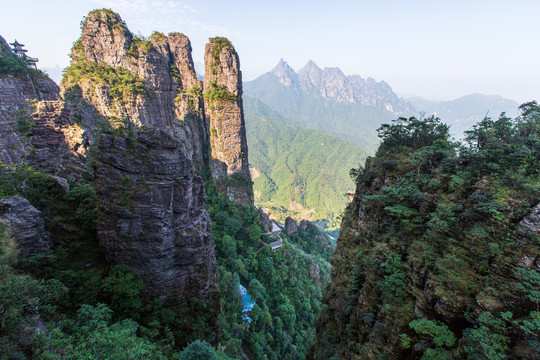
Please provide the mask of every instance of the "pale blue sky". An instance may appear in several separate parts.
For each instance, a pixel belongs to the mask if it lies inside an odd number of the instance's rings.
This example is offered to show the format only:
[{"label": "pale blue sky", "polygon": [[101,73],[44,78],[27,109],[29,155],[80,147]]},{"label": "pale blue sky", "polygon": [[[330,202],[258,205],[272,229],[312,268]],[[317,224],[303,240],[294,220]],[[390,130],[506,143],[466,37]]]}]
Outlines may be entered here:
[{"label": "pale blue sky", "polygon": [[40,58],[40,65],[46,67],[67,66],[70,46],[79,36],[81,19],[91,10],[104,7],[118,11],[132,32],[148,35],[155,30],[164,32],[179,31],[189,36],[192,42],[195,62],[202,62],[204,46],[209,36],[228,36],[240,55],[244,80],[250,80],[273,68],[280,58],[284,58],[296,71],[311,59],[321,67],[339,67],[347,74],[354,74],[386,81],[398,93],[418,95],[427,98],[449,100],[471,93],[497,94],[521,102],[540,98],[540,0],[405,1],[401,0],[358,1],[278,0],[271,1],[133,0],[1,0],[0,34],[10,42],[15,39],[26,44],[30,55]]}]

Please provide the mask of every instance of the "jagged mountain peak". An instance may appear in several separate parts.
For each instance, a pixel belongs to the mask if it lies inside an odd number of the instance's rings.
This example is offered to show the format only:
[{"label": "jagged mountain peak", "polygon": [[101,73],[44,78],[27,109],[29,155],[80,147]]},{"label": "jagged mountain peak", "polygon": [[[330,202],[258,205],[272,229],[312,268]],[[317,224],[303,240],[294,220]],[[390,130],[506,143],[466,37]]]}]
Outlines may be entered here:
[{"label": "jagged mountain peak", "polygon": [[284,59],[280,59],[275,68],[270,71],[270,74],[278,78],[279,83],[287,87],[297,89],[294,91],[306,91],[316,96],[320,96],[338,102],[356,104],[381,108],[395,115],[400,115],[412,112],[414,108],[407,102],[397,96],[386,82],[382,81],[378,82],[374,79],[370,77],[365,79],[358,75],[347,75],[338,67],[326,67],[322,69],[311,59],[300,69],[296,72],[290,67]]},{"label": "jagged mountain peak", "polygon": [[284,73],[282,72],[288,73],[293,72],[294,74],[294,71],[286,61],[282,58],[278,61],[278,62],[276,66],[271,70],[272,73],[277,74]]},{"label": "jagged mountain peak", "polygon": [[305,72],[311,73],[315,72],[318,73],[322,72],[322,70],[314,61],[310,59],[303,68],[301,68],[298,72],[298,74]]},{"label": "jagged mountain peak", "polygon": [[278,78],[280,83],[288,87],[292,86],[292,85],[297,83],[297,75],[296,73],[282,57],[276,66],[269,72]]}]

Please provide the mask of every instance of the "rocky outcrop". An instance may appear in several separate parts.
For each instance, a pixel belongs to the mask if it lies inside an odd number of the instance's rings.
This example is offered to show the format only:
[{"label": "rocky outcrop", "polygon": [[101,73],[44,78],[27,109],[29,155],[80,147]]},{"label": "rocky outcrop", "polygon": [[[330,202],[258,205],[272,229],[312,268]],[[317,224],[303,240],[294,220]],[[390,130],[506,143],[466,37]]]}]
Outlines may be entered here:
[{"label": "rocky outcrop", "polygon": [[263,232],[270,232],[272,231],[273,223],[268,214],[261,208],[259,210],[261,227],[263,230]]},{"label": "rocky outcrop", "polygon": [[358,75],[347,76],[338,68],[319,68],[311,59],[303,68],[298,71],[297,76],[300,87],[306,90],[315,92],[324,97],[347,103],[354,103],[366,106],[370,106],[383,108],[387,111],[396,115],[412,113],[413,108],[410,104],[396,95],[385,81],[378,82],[371,78],[364,79]]},{"label": "rocky outcrop", "polygon": [[0,222],[7,224],[6,231],[14,239],[17,249],[17,255],[21,258],[26,258],[46,253],[52,246],[49,236],[45,230],[45,224],[42,213],[32,205],[25,198],[18,197],[6,198],[0,199]]},{"label": "rocky outcrop", "polygon": [[[195,174],[209,168],[210,139],[203,100],[203,84],[195,74],[190,41],[185,35],[155,33],[147,39],[138,38],[129,31],[119,15],[109,10],[94,10],[85,18],[81,36],[72,49],[72,63],[66,72],[61,85],[62,100],[57,86],[48,79],[9,76],[0,80],[0,160],[9,163],[27,162],[33,167],[74,180],[92,177],[99,198],[97,228],[100,244],[110,264],[125,264],[140,275],[144,282],[146,298],[159,297],[170,306],[199,299],[210,309],[219,309],[219,295],[217,291],[217,271],[208,213],[204,210],[205,190],[203,180]],[[247,164],[247,149],[241,97],[242,92],[238,56],[230,45],[218,54],[219,63],[209,73],[218,90],[226,87],[235,100],[228,102],[210,98],[211,112],[208,123],[218,121],[222,125],[215,125],[221,136],[215,139],[223,156],[224,173],[221,167],[210,168],[222,182],[231,199],[247,205],[252,203],[252,191]],[[217,321],[217,311],[206,316]],[[11,51],[7,48],[3,50],[11,57]],[[27,104],[26,99],[38,101]]]},{"label": "rocky outcrop", "polygon": [[[540,204],[538,204],[528,215],[521,220],[517,227],[517,231],[518,243],[527,249],[534,248],[535,239],[540,235]],[[530,270],[535,270],[540,272],[540,252],[528,252],[523,254],[517,266]]]},{"label": "rocky outcrop", "polygon": [[[24,160],[26,154],[31,148],[28,136],[33,125],[32,120],[29,116],[33,111],[32,105],[37,101],[44,100],[59,100],[59,95],[58,86],[51,80],[42,75],[40,76],[31,76],[28,74],[8,74],[0,77],[0,160],[7,164],[18,163]],[[0,53],[2,57],[15,57],[5,39],[0,36]]]},{"label": "rocky outcrop", "polygon": [[228,194],[231,200],[247,205],[253,204],[253,193],[248,164],[248,151],[243,109],[242,104],[242,85],[239,58],[232,44],[226,38],[210,38],[205,50],[205,75],[204,86],[205,112],[210,132],[211,158],[210,168],[215,182],[219,190]]},{"label": "rocky outcrop", "polygon": [[174,33],[167,34],[155,33],[147,40],[132,35],[119,15],[109,10],[94,10],[85,18],[81,36],[72,49],[72,62],[62,82],[62,90],[72,117],[77,119],[83,130],[75,135],[81,140],[80,153],[93,144],[95,188],[99,198],[97,227],[99,240],[108,261],[113,264],[125,264],[140,275],[145,284],[145,295],[148,299],[158,296],[167,304],[175,305],[191,298],[198,298],[208,303],[216,301],[215,290],[217,271],[210,228],[211,222],[203,206],[206,200],[204,182],[193,171],[201,171],[207,167],[208,130],[205,124],[201,81],[197,79],[191,55],[190,41],[185,35]]},{"label": "rocky outcrop", "polygon": [[37,103],[35,112],[30,116],[33,123],[30,140],[31,149],[26,156],[26,160],[33,168],[45,170],[49,173],[78,181],[82,180],[84,156],[86,155],[85,139],[83,137],[83,130],[81,126],[71,121],[69,114],[64,102],[58,101],[42,101]]},{"label": "rocky outcrop", "polygon": [[[39,71],[28,69],[27,73],[14,73],[0,79],[0,161],[6,164],[20,163],[24,161],[33,167],[40,169],[49,173],[73,179],[80,179],[81,165],[77,152],[82,142],[80,127],[73,125],[64,103],[60,98],[58,86],[50,79]],[[0,37],[0,49],[4,57],[14,56],[4,39]]]},{"label": "rocky outcrop", "polygon": [[285,230],[287,234],[288,235],[292,235],[297,233],[298,231],[298,226],[295,220],[290,217],[287,217],[285,220]]},{"label": "rocky outcrop", "polygon": [[114,264],[125,264],[141,275],[145,285],[145,293],[148,298],[159,296],[168,304],[177,304],[192,296],[202,299],[209,299],[214,291],[217,275],[209,215],[204,209],[205,191],[202,179],[191,172],[192,164],[180,149],[180,143],[165,132],[157,129],[141,130],[133,139],[104,134],[97,144],[97,157],[95,166],[96,190],[100,199],[97,226],[100,242],[108,261]]},{"label": "rocky outcrop", "polygon": [[[79,111],[74,115],[80,118],[82,126],[86,129],[85,137],[92,138],[92,132],[99,128],[99,122],[108,122],[114,127],[124,127],[128,125],[159,128],[179,140],[181,149],[194,164],[197,169],[202,169],[204,165],[208,140],[208,131],[205,126],[202,93],[202,82],[197,79],[191,54],[191,43],[185,35],[177,33],[164,34],[154,33],[147,41],[132,35],[119,15],[109,10],[94,10],[86,17],[80,38],[72,49],[73,62],[62,83],[63,91],[71,104],[75,104]],[[101,119],[96,121],[96,114],[84,110],[87,104],[93,105]],[[98,75],[90,78],[84,76],[86,71]]]}]

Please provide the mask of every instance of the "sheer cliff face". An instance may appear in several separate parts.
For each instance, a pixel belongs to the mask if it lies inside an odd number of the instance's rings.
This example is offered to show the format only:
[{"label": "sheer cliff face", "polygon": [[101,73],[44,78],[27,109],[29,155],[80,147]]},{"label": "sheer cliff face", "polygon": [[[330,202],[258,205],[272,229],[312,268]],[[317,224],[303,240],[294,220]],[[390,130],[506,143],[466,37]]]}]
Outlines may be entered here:
[{"label": "sheer cliff face", "polygon": [[[219,310],[219,295],[216,289],[217,274],[210,219],[203,206],[206,200],[204,182],[195,172],[210,169],[224,191],[234,200],[247,205],[252,204],[252,191],[247,164],[247,149],[241,98],[241,80],[238,57],[231,45],[223,48],[217,55],[218,62],[211,62],[209,86],[233,95],[234,101],[221,101],[218,90],[207,102],[210,116],[205,118],[202,83],[195,75],[189,39],[180,33],[154,34],[147,41],[132,35],[118,14],[108,10],[94,10],[85,18],[81,36],[72,49],[72,63],[67,70],[61,85],[62,100],[57,85],[45,76],[37,77],[6,76],[0,80],[0,160],[8,164],[26,161],[33,167],[77,181],[84,176],[92,178],[99,200],[96,226],[104,253],[111,264],[125,264],[142,276],[146,298],[159,297],[167,304],[174,305],[194,298],[203,300],[208,309]],[[209,166],[210,133],[207,121],[218,130],[212,154],[221,154]],[[4,40],[0,38],[1,56],[14,56]],[[36,100],[30,105],[25,99]]]},{"label": "sheer cliff face", "polygon": [[[72,50],[72,72],[68,72],[62,84],[63,90],[67,97],[79,98],[80,104],[78,114],[86,128],[97,128],[95,117],[99,115],[114,126],[118,126],[119,119],[139,127],[143,126],[159,128],[179,140],[181,149],[199,170],[204,167],[208,131],[204,124],[202,93],[202,82],[196,78],[189,39],[184,35],[173,32],[167,36],[157,32],[148,40],[143,40],[133,36],[119,16],[109,10],[95,10],[86,17],[80,38]],[[129,85],[119,80],[112,84],[107,79],[108,74],[97,80],[80,77],[81,72],[88,71],[91,66],[98,67],[98,71],[109,74],[113,72],[121,76],[131,76]],[[88,103],[92,104],[98,112],[84,111],[84,106]],[[91,137],[91,131],[85,135]]]},{"label": "sheer cliff face", "polygon": [[248,155],[247,142],[242,101],[242,82],[238,55],[228,40],[223,38],[210,38],[205,50],[205,77],[204,84],[205,112],[210,132],[211,158],[210,167],[214,181],[220,191],[226,192],[231,200],[247,205],[253,204],[253,193],[248,164]]},{"label": "sheer cliff face", "polygon": [[72,62],[61,85],[72,116],[84,129],[81,147],[92,146],[94,156],[92,168],[95,188],[99,198],[96,226],[100,243],[106,257],[113,264],[125,264],[141,275],[145,285],[146,298],[160,297],[166,304],[174,305],[194,297],[204,300],[211,307],[215,307],[217,271],[210,228],[211,222],[203,206],[206,200],[204,182],[193,171],[205,169],[208,140],[204,119],[201,81],[196,78],[188,38],[180,34],[153,34],[150,40],[139,40],[131,34],[119,16],[108,10],[95,10],[86,17],[80,38],[72,50]]},{"label": "sheer cliff face", "polygon": [[147,129],[130,138],[116,137],[105,133],[96,143],[96,187],[99,198],[98,234],[107,259],[112,263],[127,265],[141,275],[146,285],[145,293],[148,298],[159,297],[169,304],[177,304],[192,296],[209,301],[216,291],[217,271],[211,235],[211,224],[208,214],[204,209],[206,198],[204,184],[201,178],[191,173],[192,165],[180,149],[180,143],[160,129]]},{"label": "sheer cliff face", "polygon": [[[517,120],[513,134],[481,149],[456,156],[447,140],[438,139],[426,146],[402,145],[384,140],[376,156],[369,159],[358,176],[356,193],[345,213],[335,253],[332,258],[332,282],[327,289],[324,301],[327,306],[321,313],[317,326],[318,340],[307,359],[397,359],[458,358],[493,359],[495,354],[501,358],[538,359],[538,331],[523,325],[537,321],[540,298],[537,291],[540,280],[540,211],[536,157],[540,155],[536,142],[539,133],[533,131],[520,138],[519,125],[538,118],[540,107],[535,114]],[[532,153],[530,161],[521,163],[514,161],[517,153]],[[522,169],[519,178],[513,176]]]},{"label": "sheer cliff face", "polygon": [[[41,169],[49,173],[73,179],[80,179],[81,169],[77,143],[81,143],[80,132],[80,127],[73,126],[64,103],[60,99],[58,86],[50,79],[37,71],[30,71],[26,74],[21,74],[0,78],[0,161],[7,164],[26,162],[33,167]],[[15,57],[5,40],[0,36],[0,52],[3,57]],[[71,145],[68,137],[75,143]]]}]

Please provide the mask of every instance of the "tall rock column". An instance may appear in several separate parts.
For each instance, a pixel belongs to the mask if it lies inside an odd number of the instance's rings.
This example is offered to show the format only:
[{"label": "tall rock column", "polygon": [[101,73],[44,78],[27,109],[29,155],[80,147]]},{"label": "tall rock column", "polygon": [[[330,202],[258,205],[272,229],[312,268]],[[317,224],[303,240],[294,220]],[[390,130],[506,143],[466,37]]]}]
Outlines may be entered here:
[{"label": "tall rock column", "polygon": [[143,293],[148,300],[158,296],[167,305],[189,305],[196,317],[200,315],[195,309],[200,305],[206,309],[200,314],[211,327],[216,326],[220,302],[217,286],[217,270],[209,214],[203,209],[206,198],[203,179],[194,173],[206,169],[208,141],[208,130],[205,123],[202,92],[203,84],[196,76],[191,55],[191,46],[188,37],[178,33],[163,34],[155,32],[147,40],[133,35],[118,14],[105,9],[91,11],[84,21],[81,36],[72,49],[72,62],[62,81],[63,94],[71,114],[82,127],[87,145],[92,147],[92,165],[95,189],[99,200],[96,227],[100,244],[107,259],[112,265],[124,264],[141,276],[145,286]]},{"label": "tall rock column", "polygon": [[225,37],[210,38],[205,50],[205,66],[204,97],[206,121],[210,131],[210,137],[211,155],[210,166],[213,178],[218,190],[228,195],[231,200],[247,205],[253,204],[253,192],[248,165],[248,151],[242,99],[242,84],[239,57],[231,43]]},{"label": "tall rock column", "polygon": [[145,129],[130,137],[115,136],[111,134],[103,134],[97,144],[95,167],[95,188],[99,198],[97,226],[100,243],[109,262],[116,264],[125,264],[140,275],[145,284],[145,294],[148,299],[158,296],[167,304],[176,305],[191,297],[195,297],[219,308],[219,300],[215,301],[217,277],[217,269],[211,234],[211,223],[208,213],[203,209],[206,198],[204,184],[200,177],[193,174],[191,162],[180,149],[180,143],[161,129]]},{"label": "tall rock column", "polygon": [[202,81],[197,79],[191,54],[192,50],[190,41],[185,35],[178,33],[163,34],[155,31],[147,40],[133,35],[119,15],[110,10],[102,9],[90,12],[84,22],[81,35],[71,51],[72,64],[66,71],[62,84],[64,96],[73,107],[73,115],[80,118],[79,123],[87,130],[85,135],[92,141],[93,133],[100,130],[101,124],[108,122],[114,128],[124,127],[130,124],[134,127],[160,128],[179,141],[180,148],[198,171],[206,167],[208,137],[203,112]]}]

